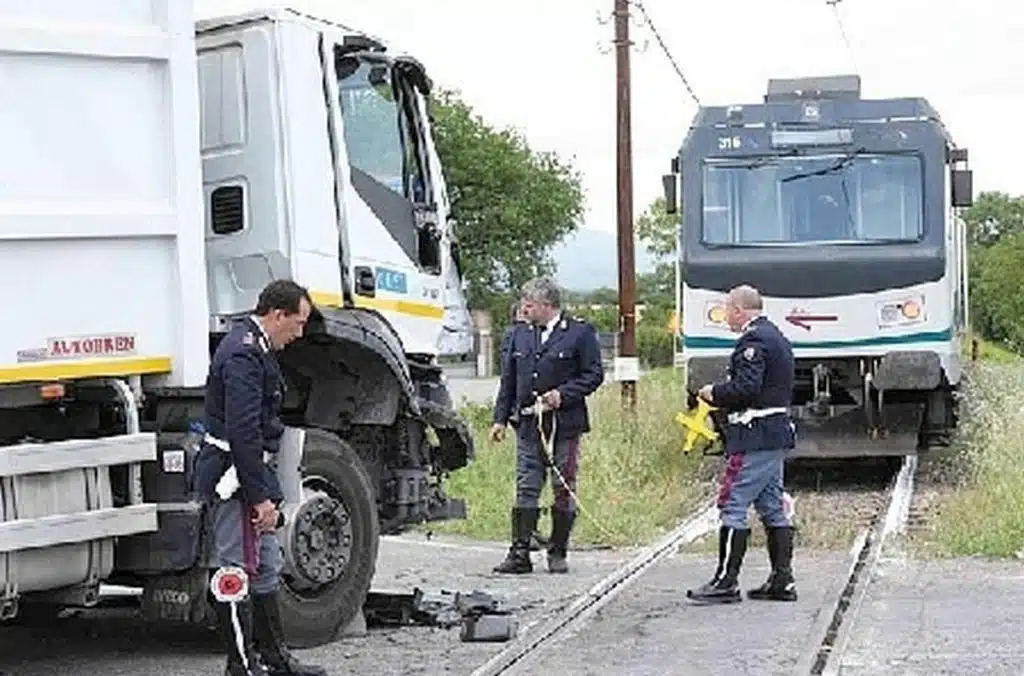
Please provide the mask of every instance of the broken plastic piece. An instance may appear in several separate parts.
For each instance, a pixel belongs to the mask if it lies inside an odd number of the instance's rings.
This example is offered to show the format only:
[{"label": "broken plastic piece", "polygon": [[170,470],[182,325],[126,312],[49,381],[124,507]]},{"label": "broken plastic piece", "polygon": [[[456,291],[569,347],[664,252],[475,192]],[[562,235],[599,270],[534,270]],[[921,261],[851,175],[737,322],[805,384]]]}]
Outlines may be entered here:
[{"label": "broken plastic piece", "polygon": [[464,618],[459,638],[464,642],[502,642],[510,640],[517,635],[518,627],[518,619],[513,615],[506,613],[486,613],[469,615]]}]

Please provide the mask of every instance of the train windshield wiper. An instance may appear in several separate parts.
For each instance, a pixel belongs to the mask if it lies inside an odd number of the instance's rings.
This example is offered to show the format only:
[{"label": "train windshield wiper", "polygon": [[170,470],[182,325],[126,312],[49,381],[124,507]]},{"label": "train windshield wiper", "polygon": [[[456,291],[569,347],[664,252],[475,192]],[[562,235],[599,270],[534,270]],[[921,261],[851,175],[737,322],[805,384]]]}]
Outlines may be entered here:
[{"label": "train windshield wiper", "polygon": [[864,153],[865,149],[861,148],[853,151],[844,156],[832,165],[816,170],[799,173],[780,179],[779,183],[786,183],[811,177],[826,175],[841,170],[851,163],[857,156]]}]

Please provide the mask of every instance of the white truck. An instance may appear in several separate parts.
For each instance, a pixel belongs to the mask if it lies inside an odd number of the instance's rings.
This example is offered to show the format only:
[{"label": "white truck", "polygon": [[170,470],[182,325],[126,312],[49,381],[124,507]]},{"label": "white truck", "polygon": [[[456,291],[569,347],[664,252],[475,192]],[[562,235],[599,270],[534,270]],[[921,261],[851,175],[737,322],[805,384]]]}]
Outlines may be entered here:
[{"label": "white truck", "polygon": [[190,423],[200,418],[209,356],[233,319],[251,312],[260,289],[273,278],[292,278],[309,288],[318,306],[305,338],[280,354],[287,385],[283,413],[288,430],[277,470],[286,489],[285,572],[281,598],[286,637],[293,647],[329,642],[361,609],[374,572],[379,535],[412,523],[465,516],[465,505],[442,492],[445,475],[470,463],[474,450],[468,428],[454,411],[437,360],[446,318],[465,308],[442,170],[432,137],[428,98],[430,83],[420,63],[355,30],[293,11],[275,10],[194,22],[191,0],[4,0],[0,5],[0,276],[7,290],[7,320],[0,341],[0,620],[12,620],[22,611],[94,604],[102,583],[141,587],[143,614],[150,620],[208,623],[202,501],[189,488],[194,455],[185,442]]}]

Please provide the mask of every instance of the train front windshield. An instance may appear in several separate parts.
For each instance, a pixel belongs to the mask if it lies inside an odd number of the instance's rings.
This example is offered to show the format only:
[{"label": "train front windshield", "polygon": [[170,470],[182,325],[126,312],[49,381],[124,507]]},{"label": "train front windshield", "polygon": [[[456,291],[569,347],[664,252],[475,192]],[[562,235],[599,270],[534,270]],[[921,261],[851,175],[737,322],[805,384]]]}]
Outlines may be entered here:
[{"label": "train front windshield", "polygon": [[703,243],[714,246],[801,245],[820,243],[868,243],[917,241],[922,235],[922,173],[920,159],[916,155],[823,154],[812,156],[763,157],[752,160],[706,160],[703,170]]}]

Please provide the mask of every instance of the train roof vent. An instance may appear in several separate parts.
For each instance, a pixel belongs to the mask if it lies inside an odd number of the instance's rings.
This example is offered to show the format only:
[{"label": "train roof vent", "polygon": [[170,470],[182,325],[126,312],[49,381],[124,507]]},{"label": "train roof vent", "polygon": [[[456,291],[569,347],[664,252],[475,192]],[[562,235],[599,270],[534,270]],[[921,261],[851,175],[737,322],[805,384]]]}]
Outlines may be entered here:
[{"label": "train roof vent", "polygon": [[788,101],[796,101],[810,99],[860,99],[861,80],[859,75],[835,75],[829,76],[796,78],[784,79],[769,79],[765,102]]}]

